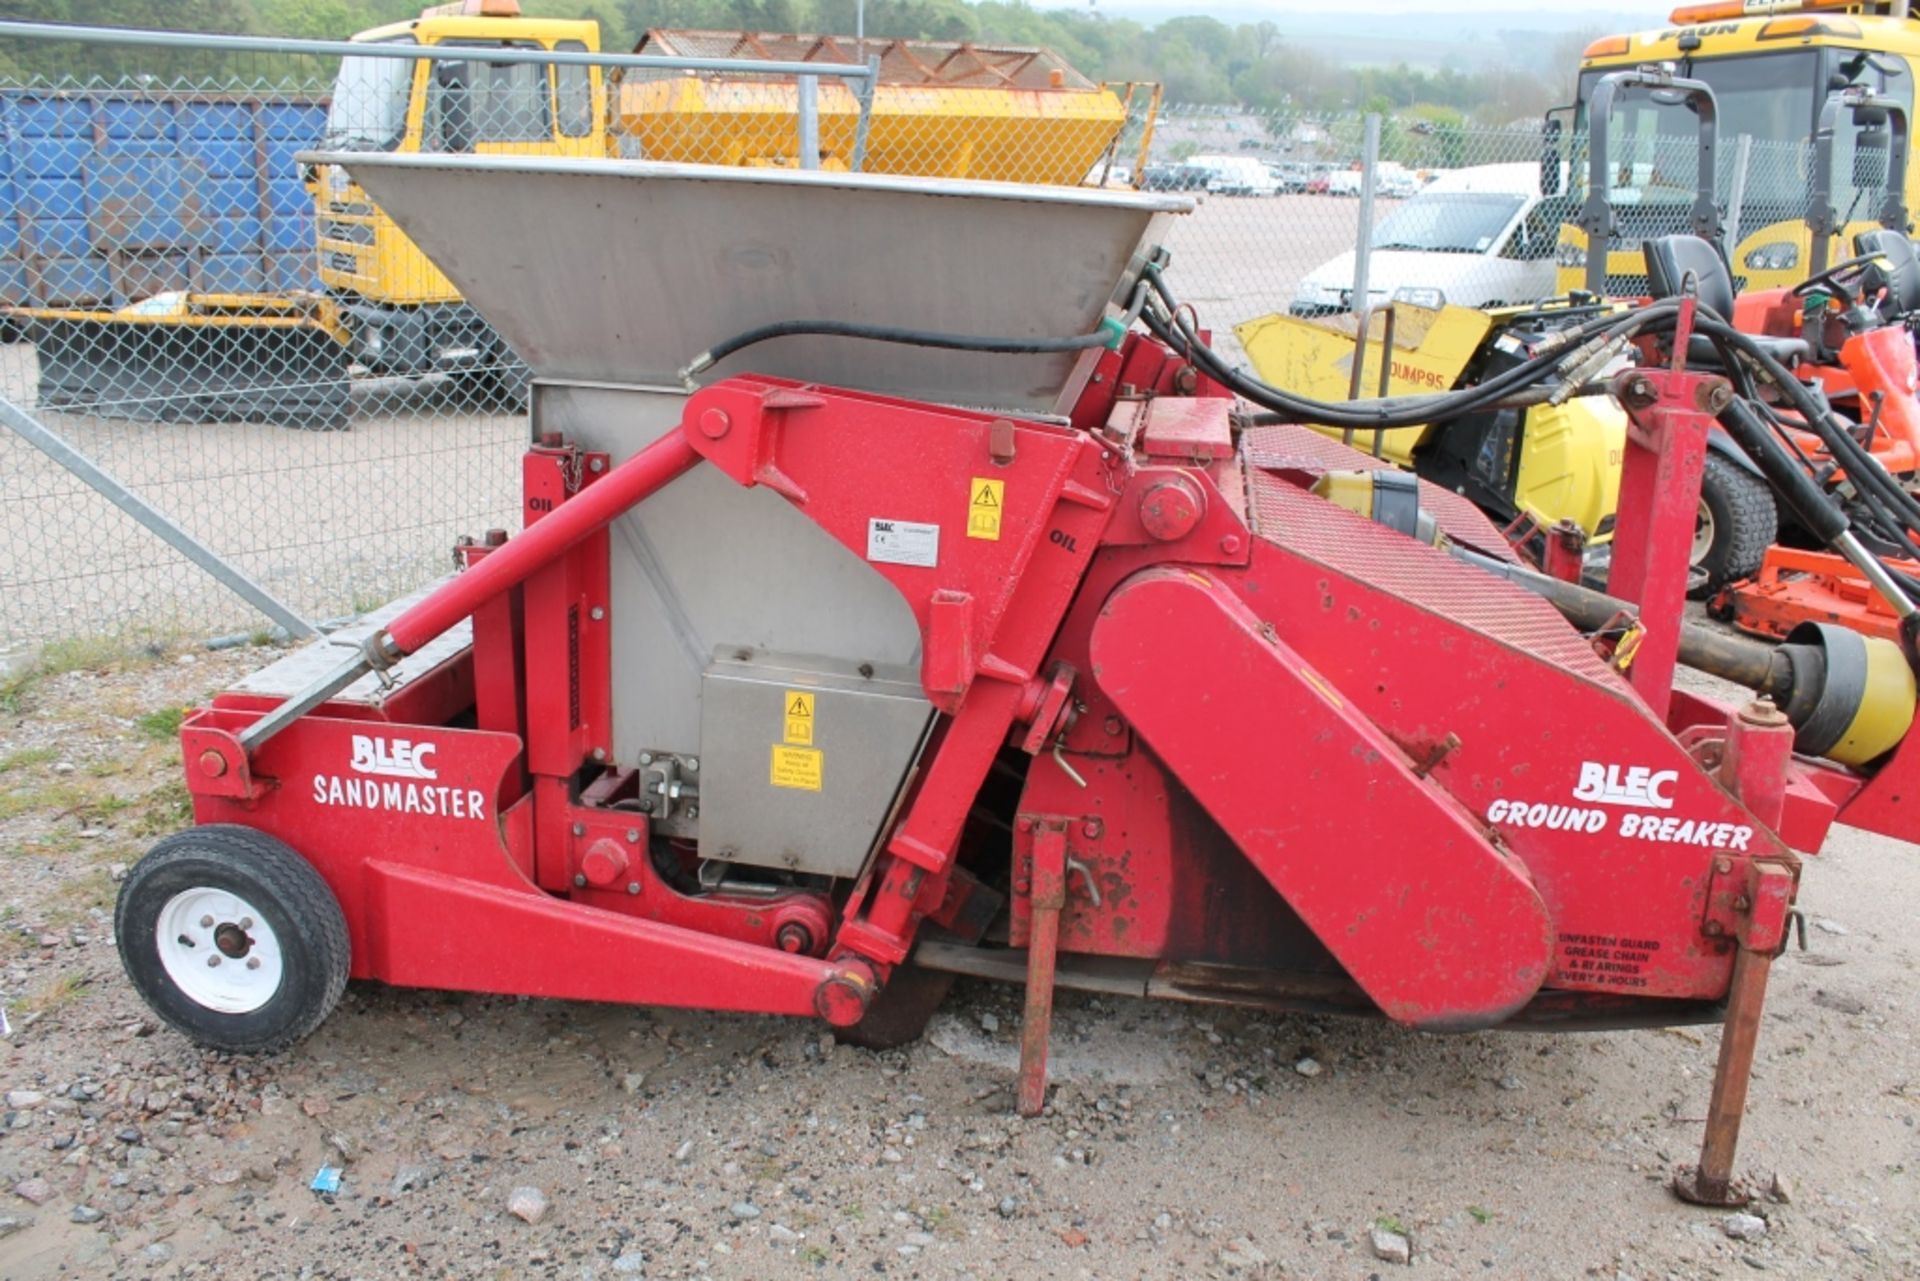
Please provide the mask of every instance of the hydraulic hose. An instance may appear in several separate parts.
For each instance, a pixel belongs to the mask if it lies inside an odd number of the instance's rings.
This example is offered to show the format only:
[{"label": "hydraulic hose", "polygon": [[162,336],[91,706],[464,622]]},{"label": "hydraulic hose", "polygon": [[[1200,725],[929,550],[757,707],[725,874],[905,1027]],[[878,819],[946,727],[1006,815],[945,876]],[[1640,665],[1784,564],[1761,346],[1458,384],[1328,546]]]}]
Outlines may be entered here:
[{"label": "hydraulic hose", "polygon": [[1235,369],[1178,319],[1183,308],[1169,289],[1157,263],[1148,265],[1143,276],[1166,311],[1161,316],[1150,305],[1141,316],[1154,336],[1183,353],[1206,373],[1250,402],[1274,413],[1272,421],[1321,423],[1330,426],[1377,430],[1423,427],[1474,412],[1541,378],[1564,363],[1589,364],[1598,351],[1594,341],[1617,342],[1675,312],[1677,303],[1661,303],[1626,315],[1602,314],[1559,333],[1552,348],[1476,386],[1441,394],[1373,402],[1364,406],[1354,402],[1327,402],[1299,396]]},{"label": "hydraulic hose", "polygon": [[795,320],[768,324],[734,335],[696,356],[679,374],[684,383],[726,358],[750,346],[774,339],[795,336],[830,336],[939,349],[998,354],[1039,354],[1073,352],[1114,343],[1125,331],[1117,322],[1108,322],[1093,333],[1066,336],[1022,338],[961,334],[828,320]]}]

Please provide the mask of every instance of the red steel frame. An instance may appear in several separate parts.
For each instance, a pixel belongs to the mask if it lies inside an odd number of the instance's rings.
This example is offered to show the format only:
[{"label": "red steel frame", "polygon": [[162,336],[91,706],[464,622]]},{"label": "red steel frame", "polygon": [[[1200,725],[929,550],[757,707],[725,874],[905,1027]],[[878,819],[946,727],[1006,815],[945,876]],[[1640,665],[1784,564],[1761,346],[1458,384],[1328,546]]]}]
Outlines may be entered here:
[{"label": "red steel frame", "polygon": [[[1031,757],[1012,826],[1012,945],[1026,948],[1029,999],[1020,1106],[1042,1106],[1047,1025],[1060,952],[1143,958],[1192,969],[1297,970],[1415,1027],[1482,1028],[1557,1002],[1634,1015],[1728,1001],[1728,1048],[1695,1195],[1724,1198],[1767,961],[1782,940],[1799,862],[1777,832],[1812,850],[1836,817],[1907,835],[1918,749],[1906,744],[1876,778],[1791,757],[1791,731],[1764,704],[1735,709],[1671,689],[1692,523],[1718,379],[1688,372],[1634,370],[1620,392],[1633,412],[1613,559],[1615,592],[1637,604],[1644,635],[1623,675],[1521,590],[1306,494],[1325,442],[1294,455],[1284,428],[1253,449],[1228,424],[1229,400],[1174,353],[1138,337],[1105,356],[1067,427],[755,376],[733,377],[692,395],[679,426],[620,466],[552,439],[528,452],[524,534],[462,547],[465,571],[390,623],[376,652],[397,658],[471,616],[473,645],[378,707],[329,702],[247,754],[237,737],[269,708],[259,698],[225,695],[182,728],[197,821],[268,830],[314,863],[348,918],[355,975],[399,984],[818,1016],[841,1027],[859,1022],[929,920],[957,928],[976,882],[965,866],[967,821],[997,761]],[[774,491],[859,556],[874,514],[940,525],[937,566],[872,564],[910,607],[921,632],[923,691],[941,716],[877,857],[850,889],[792,888],[767,898],[685,892],[661,868],[631,762],[612,761],[607,522],[698,464]],[[431,782],[351,777],[358,739],[433,765]],[[1003,480],[1002,537],[967,538],[969,477]],[[1451,531],[1498,544],[1484,520]]]}]

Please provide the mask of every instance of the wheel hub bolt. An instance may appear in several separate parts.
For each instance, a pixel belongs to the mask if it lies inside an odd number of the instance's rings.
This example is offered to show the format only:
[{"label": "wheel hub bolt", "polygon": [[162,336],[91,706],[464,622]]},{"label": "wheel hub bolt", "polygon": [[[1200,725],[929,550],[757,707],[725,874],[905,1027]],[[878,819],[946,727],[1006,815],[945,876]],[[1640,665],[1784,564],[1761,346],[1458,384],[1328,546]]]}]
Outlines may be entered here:
[{"label": "wheel hub bolt", "polygon": [[257,970],[260,965],[260,961],[258,957],[249,957],[246,962],[246,967],[250,970]]},{"label": "wheel hub bolt", "polygon": [[211,928],[215,923],[214,918],[210,915],[203,915],[200,919],[200,925],[204,928]]},{"label": "wheel hub bolt", "polygon": [[218,967],[221,963],[221,958],[217,955],[210,955],[207,962],[209,968]]}]

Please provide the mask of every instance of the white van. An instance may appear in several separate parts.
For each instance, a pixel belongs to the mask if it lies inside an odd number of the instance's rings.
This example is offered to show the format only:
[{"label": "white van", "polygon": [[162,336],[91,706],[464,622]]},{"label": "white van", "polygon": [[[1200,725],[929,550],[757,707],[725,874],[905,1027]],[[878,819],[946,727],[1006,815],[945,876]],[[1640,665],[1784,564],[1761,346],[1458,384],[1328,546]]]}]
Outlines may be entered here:
[{"label": "white van", "polygon": [[[1373,306],[1397,297],[1422,306],[1456,305],[1476,307],[1532,303],[1551,294],[1555,283],[1554,252],[1558,237],[1557,221],[1535,213],[1541,207],[1538,164],[1512,163],[1445,171],[1381,219],[1373,230],[1367,288]],[[1303,277],[1290,308],[1292,315],[1312,316],[1351,311],[1355,254],[1348,250]]]},{"label": "white van", "polygon": [[1204,169],[1208,174],[1206,191],[1215,194],[1269,196],[1277,194],[1280,186],[1279,179],[1259,160],[1250,156],[1200,155],[1191,158],[1185,163]]}]

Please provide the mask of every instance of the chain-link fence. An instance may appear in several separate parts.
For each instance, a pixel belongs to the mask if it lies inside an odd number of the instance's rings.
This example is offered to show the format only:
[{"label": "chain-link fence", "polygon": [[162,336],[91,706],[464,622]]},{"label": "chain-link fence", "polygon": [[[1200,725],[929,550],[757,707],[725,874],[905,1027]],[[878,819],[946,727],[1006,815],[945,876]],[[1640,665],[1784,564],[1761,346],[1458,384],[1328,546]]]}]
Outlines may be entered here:
[{"label": "chain-link fence", "polygon": [[[1580,226],[1589,159],[1586,137],[1544,135],[1537,121],[1490,129],[1446,120],[1305,116],[1162,104],[1152,85],[1095,85],[1043,49],[711,32],[650,31],[638,52],[676,65],[598,56],[595,24],[536,19],[515,32],[397,27],[352,50],[220,52],[217,67],[151,75],[78,43],[69,79],[0,85],[0,391],[297,613],[320,620],[367,608],[445,571],[455,536],[517,524],[529,371],[339,163],[302,155],[397,150],[828,169],[1186,192],[1197,207],[1171,231],[1172,281],[1229,351],[1234,326],[1276,313],[1340,322],[1356,303],[1523,305],[1585,284],[1589,238]],[[7,431],[0,434],[0,650],[70,634],[205,635],[260,626],[258,613],[102,496]],[[1743,283],[1790,283],[1805,274],[1816,147],[1720,138],[1710,200]],[[1691,227],[1698,212],[1691,122],[1624,116],[1606,141],[1613,292],[1644,292],[1638,240]],[[1845,139],[1828,157],[1836,226],[1876,216],[1887,177]]]}]

